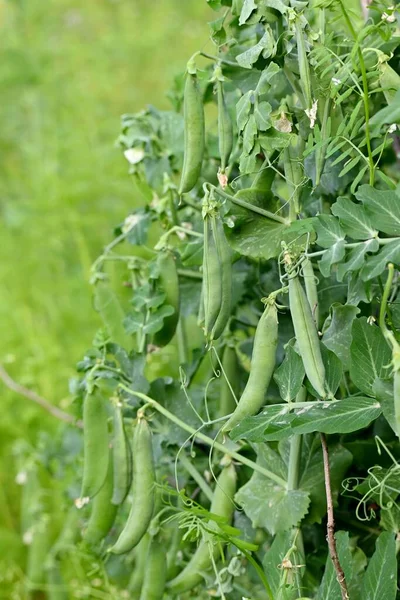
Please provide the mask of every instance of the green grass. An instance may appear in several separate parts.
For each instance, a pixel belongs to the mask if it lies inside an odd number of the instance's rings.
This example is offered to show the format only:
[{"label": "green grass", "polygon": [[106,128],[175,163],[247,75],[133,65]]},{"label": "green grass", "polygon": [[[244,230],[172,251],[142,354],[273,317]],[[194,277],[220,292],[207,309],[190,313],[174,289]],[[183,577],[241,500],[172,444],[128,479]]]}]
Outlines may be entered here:
[{"label": "green grass", "polygon": [[[164,0],[149,2],[145,0],[97,0],[84,3],[76,0],[9,0],[0,6],[0,72],[1,90],[0,133],[0,178],[1,218],[0,271],[1,288],[0,309],[0,358],[15,378],[54,402],[68,405],[68,379],[74,372],[74,365],[90,344],[99,321],[92,308],[91,291],[87,282],[90,265],[102,246],[110,240],[113,225],[119,222],[137,202],[127,171],[127,164],[114,144],[119,128],[119,118],[122,113],[137,111],[149,102],[166,109],[169,105],[165,94],[175,74],[183,70],[189,55],[207,41],[206,21],[214,18],[204,0]],[[39,427],[51,427],[52,419],[26,400],[6,391],[2,386],[2,417],[0,423],[0,447],[8,460],[0,465],[0,486],[13,475],[7,456],[15,439],[33,442]],[[4,502],[10,504],[14,491],[7,491]]]}]

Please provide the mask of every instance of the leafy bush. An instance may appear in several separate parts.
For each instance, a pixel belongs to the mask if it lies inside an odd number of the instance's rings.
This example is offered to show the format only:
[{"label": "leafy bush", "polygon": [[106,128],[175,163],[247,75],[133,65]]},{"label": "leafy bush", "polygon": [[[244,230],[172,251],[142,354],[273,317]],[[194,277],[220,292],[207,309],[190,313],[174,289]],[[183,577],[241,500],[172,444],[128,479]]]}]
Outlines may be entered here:
[{"label": "leafy bush", "polygon": [[78,367],[79,377],[72,383],[77,419],[83,418],[83,441],[78,429],[64,426],[56,440],[44,439],[21,472],[22,494],[21,523],[28,552],[26,582],[31,592],[70,598],[229,598],[274,599],[395,599],[397,594],[397,549],[400,525],[399,494],[400,376],[397,297],[400,256],[400,198],[397,186],[398,127],[400,112],[397,17],[392,6],[373,2],[367,14],[338,0],[314,3],[278,0],[208,0],[218,15],[209,25],[215,53],[200,51],[189,60],[186,75],[176,80],[170,95],[173,111],[152,108],[124,117],[118,142],[125,155],[141,207],[128,215],[93,266],[94,306],[105,322]]}]

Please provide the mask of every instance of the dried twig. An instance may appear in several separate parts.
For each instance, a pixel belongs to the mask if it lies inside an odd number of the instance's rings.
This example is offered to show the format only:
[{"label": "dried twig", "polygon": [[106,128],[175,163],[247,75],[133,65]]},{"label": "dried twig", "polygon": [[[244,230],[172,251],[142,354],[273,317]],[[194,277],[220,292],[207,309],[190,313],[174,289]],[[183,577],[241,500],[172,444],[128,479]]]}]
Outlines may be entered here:
[{"label": "dried twig", "polygon": [[8,388],[20,395],[25,397],[39,405],[50,414],[56,418],[65,422],[66,423],[74,425],[80,428],[84,428],[82,421],[76,419],[71,415],[58,408],[33,391],[23,386],[12,379],[1,363],[0,365],[0,378]]},{"label": "dried twig", "polygon": [[349,595],[344,572],[339,560],[336,545],[336,541],[334,535],[335,531],[335,527],[331,486],[330,469],[328,447],[325,434],[320,433],[322,447],[324,467],[324,474],[326,494],[327,504],[327,538],[330,555],[336,574],[337,580],[339,584],[341,592],[342,600],[349,600]]}]

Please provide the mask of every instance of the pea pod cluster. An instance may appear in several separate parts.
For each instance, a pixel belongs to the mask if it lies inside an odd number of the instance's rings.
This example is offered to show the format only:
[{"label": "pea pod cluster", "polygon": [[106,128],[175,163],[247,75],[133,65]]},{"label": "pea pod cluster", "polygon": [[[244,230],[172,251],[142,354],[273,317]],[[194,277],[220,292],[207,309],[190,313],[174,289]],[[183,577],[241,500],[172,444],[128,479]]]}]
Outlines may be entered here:
[{"label": "pea pod cluster", "polygon": [[232,258],[231,251],[224,232],[223,225],[219,211],[219,204],[206,197],[203,206],[204,232],[203,277],[204,327],[205,335],[209,342],[216,340],[221,336],[230,318],[232,287]]},{"label": "pea pod cluster", "polygon": [[[201,541],[195,553],[182,572],[167,584],[168,591],[173,595],[181,594],[193,588],[202,582],[203,578],[202,574],[211,568],[213,561],[216,561],[220,553],[219,545],[215,543],[210,552],[210,543],[204,537]],[[210,509],[210,513],[227,518],[227,522],[231,521],[234,510],[234,505],[233,498],[236,491],[237,479],[234,465],[230,464],[224,467],[217,480]],[[216,529],[217,525],[211,522],[207,525],[209,529]]]},{"label": "pea pod cluster", "polygon": [[274,299],[268,299],[265,310],[260,318],[255,334],[250,373],[245,389],[235,410],[223,428],[223,431],[227,432],[237,425],[247,416],[254,415],[263,405],[265,401],[265,395],[275,368],[277,343],[278,343],[278,323],[276,303]]},{"label": "pea pod cluster", "polygon": [[191,61],[188,65],[188,71],[186,77],[184,92],[184,160],[179,189],[179,194],[190,192],[196,184],[199,178],[201,171],[205,145],[205,124],[203,103],[202,96],[199,89],[197,76],[195,67]]}]

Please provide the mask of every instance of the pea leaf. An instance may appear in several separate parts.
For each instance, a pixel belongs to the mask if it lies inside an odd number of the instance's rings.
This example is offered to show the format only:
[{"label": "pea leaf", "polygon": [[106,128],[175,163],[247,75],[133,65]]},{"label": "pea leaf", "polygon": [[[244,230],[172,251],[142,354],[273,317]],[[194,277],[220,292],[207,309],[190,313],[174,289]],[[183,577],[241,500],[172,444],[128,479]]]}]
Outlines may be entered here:
[{"label": "pea leaf", "polygon": [[347,235],[355,239],[366,240],[372,238],[376,233],[376,231],[372,224],[372,219],[363,206],[354,202],[347,198],[341,197],[337,201],[331,208],[332,213],[339,218],[340,224]]},{"label": "pea leaf", "polygon": [[379,248],[379,243],[376,239],[372,239],[365,242],[350,250],[350,251],[347,257],[347,261],[342,263],[338,265],[337,273],[337,277],[338,281],[342,281],[346,273],[359,270],[364,266],[366,254],[369,252],[376,252]]},{"label": "pea leaf", "polygon": [[314,227],[317,234],[317,243],[324,248],[329,248],[338,243],[345,240],[345,233],[341,227],[338,219],[332,216],[326,215],[318,215],[314,223]]},{"label": "pea leaf", "polygon": [[326,386],[332,397],[334,396],[339,386],[343,373],[343,369],[342,364],[340,360],[333,351],[329,349],[323,344],[321,344],[321,351],[322,357],[325,367],[325,374]]},{"label": "pea leaf", "polygon": [[395,417],[394,406],[394,402],[393,379],[383,379],[377,378],[373,384],[373,391],[381,405],[383,414],[393,431],[397,434],[396,422]]},{"label": "pea leaf", "polygon": [[312,403],[309,408],[304,408],[297,412],[291,423],[291,426],[294,433],[310,433],[316,431],[322,432],[327,434],[342,433],[349,433],[366,427],[381,414],[381,405],[374,398],[360,397],[356,396],[337,401]]},{"label": "pea leaf", "polygon": [[243,25],[249,18],[252,12],[257,9],[257,6],[254,0],[244,0],[244,1],[240,15],[239,20],[239,25]]},{"label": "pea leaf", "polygon": [[254,113],[255,121],[257,129],[261,131],[265,131],[269,129],[272,125],[270,118],[270,116],[272,109],[271,105],[265,101],[259,102],[261,103],[256,102],[254,109]]},{"label": "pea leaf", "polygon": [[274,377],[275,380],[278,385],[281,397],[284,401],[288,402],[294,399],[299,391],[303,381],[305,374],[302,358],[295,351],[292,344],[288,344],[286,348],[286,352],[284,360],[275,372]]},{"label": "pea leaf", "polygon": [[397,565],[395,536],[389,532],[382,532],[376,542],[376,549],[368,565],[364,578],[362,592],[362,596],[363,600],[395,600],[397,593]]},{"label": "pea leaf", "polygon": [[350,376],[354,384],[364,393],[370,395],[374,395],[373,387],[375,379],[387,377],[389,364],[391,360],[391,352],[386,342],[380,329],[375,325],[369,325],[366,318],[363,317],[354,321],[352,328],[352,342],[350,348]]},{"label": "pea leaf", "polygon": [[364,281],[367,281],[377,277],[385,270],[386,266],[389,262],[400,263],[400,238],[388,243],[376,255],[369,258],[366,263],[361,272],[361,276]]},{"label": "pea leaf", "polygon": [[[288,491],[259,473],[255,471],[249,481],[237,492],[235,499],[243,508],[245,513],[251,520],[254,527],[264,527],[273,535],[278,532],[288,530],[297,524],[307,513],[310,501],[308,493],[300,490],[294,490]],[[257,450],[257,462],[283,478],[287,478],[287,466],[280,456],[266,445],[258,445]]]},{"label": "pea leaf", "polygon": [[258,59],[261,53],[263,53],[264,58],[267,58],[273,54],[274,42],[271,33],[267,30],[257,44],[256,44],[242,53],[237,55],[236,58],[237,61],[240,66],[247,69],[251,69],[253,65]]},{"label": "pea leaf", "polygon": [[352,326],[353,322],[360,310],[356,307],[348,304],[344,305],[336,303],[332,305],[332,315],[330,324],[324,333],[322,340],[326,347],[333,351],[342,362],[346,370],[350,360],[350,346],[352,338]]},{"label": "pea leaf", "polygon": [[358,190],[356,194],[357,199],[363,202],[372,216],[374,225],[378,230],[390,235],[400,235],[400,197],[394,190],[378,190],[369,185],[363,185]]},{"label": "pea leaf", "polygon": [[233,441],[244,439],[255,442],[261,442],[265,440],[265,431],[269,423],[274,423],[278,416],[287,415],[287,407],[281,404],[265,406],[263,410],[258,416],[246,417],[231,432],[230,436]]},{"label": "pea leaf", "polygon": [[[331,557],[328,555],[323,578],[316,597],[316,600],[341,600],[342,598],[339,584],[336,577],[336,572],[333,566]],[[351,580],[353,573],[353,563],[349,543],[349,534],[346,532],[338,531],[335,536],[339,560],[344,570],[345,576],[347,581]]]},{"label": "pea leaf", "polygon": [[244,128],[243,135],[243,149],[244,153],[249,154],[252,150],[254,146],[254,142],[257,135],[257,128],[256,119],[253,113],[249,117],[247,122]]},{"label": "pea leaf", "polygon": [[243,130],[248,120],[251,111],[253,91],[250,90],[244,94],[239,100],[236,105],[236,115],[238,130],[240,132]]}]

